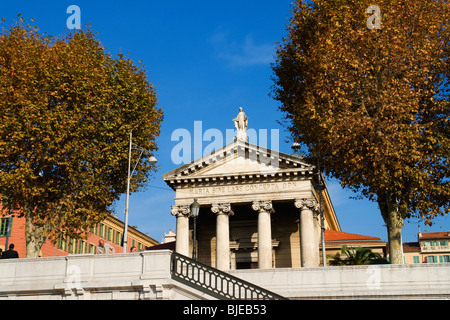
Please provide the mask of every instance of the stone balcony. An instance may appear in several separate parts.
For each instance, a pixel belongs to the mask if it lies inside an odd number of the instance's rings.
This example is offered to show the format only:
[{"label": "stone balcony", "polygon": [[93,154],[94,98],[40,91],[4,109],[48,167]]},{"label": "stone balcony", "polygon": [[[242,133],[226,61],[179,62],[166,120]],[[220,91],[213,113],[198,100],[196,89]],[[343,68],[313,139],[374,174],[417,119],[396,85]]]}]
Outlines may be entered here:
[{"label": "stone balcony", "polygon": [[441,246],[421,246],[421,252],[424,253],[439,253],[450,252],[450,246],[448,245],[445,245]]}]

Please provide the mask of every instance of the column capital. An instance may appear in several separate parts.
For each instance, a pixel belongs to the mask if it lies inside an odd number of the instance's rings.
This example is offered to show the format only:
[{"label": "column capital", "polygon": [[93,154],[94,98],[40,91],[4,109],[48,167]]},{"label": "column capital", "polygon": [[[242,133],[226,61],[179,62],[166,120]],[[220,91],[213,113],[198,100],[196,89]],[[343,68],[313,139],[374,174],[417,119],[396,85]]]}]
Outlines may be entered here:
[{"label": "column capital", "polygon": [[189,205],[172,205],[171,210],[171,214],[177,217],[183,216],[188,217],[189,217],[191,213]]},{"label": "column capital", "polygon": [[319,205],[318,201],[314,198],[310,197],[312,198],[308,198],[296,199],[295,200],[294,204],[296,208],[303,210],[307,210],[318,211],[319,209]]},{"label": "column capital", "polygon": [[275,212],[274,211],[273,207],[272,202],[271,200],[257,200],[252,202],[252,209],[259,212],[260,211],[265,211],[271,213]]},{"label": "column capital", "polygon": [[220,214],[233,215],[233,211],[231,209],[231,204],[229,203],[214,203],[216,204],[212,204],[211,211],[216,214]]}]

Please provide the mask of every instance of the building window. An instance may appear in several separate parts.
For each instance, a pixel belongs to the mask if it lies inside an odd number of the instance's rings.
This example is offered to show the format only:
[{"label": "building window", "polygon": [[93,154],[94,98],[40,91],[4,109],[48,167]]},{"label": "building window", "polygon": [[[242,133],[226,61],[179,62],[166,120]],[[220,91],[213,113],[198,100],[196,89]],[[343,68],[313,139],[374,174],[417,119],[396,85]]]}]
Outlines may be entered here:
[{"label": "building window", "polygon": [[61,235],[60,236],[58,240],[57,247],[59,250],[66,251],[67,249],[67,242],[65,238]]},{"label": "building window", "polygon": [[95,226],[90,227],[90,232],[95,235],[99,234],[98,233],[98,224],[93,225]]},{"label": "building window", "polygon": [[122,244],[121,243],[121,239],[122,237],[121,232],[117,231],[114,232],[116,232],[115,239],[115,243],[118,245]]},{"label": "building window", "polygon": [[426,262],[429,263],[437,263],[437,256],[429,255],[431,256],[426,256]]},{"label": "building window", "polygon": [[413,263],[416,264],[420,263],[420,257],[418,256],[413,256]]},{"label": "building window", "polygon": [[81,240],[79,240],[78,243],[78,253],[81,254],[85,253],[85,241]]},{"label": "building window", "polygon": [[111,242],[112,240],[112,235],[113,231],[112,228],[108,227],[107,228],[107,241]]},{"label": "building window", "polygon": [[70,238],[68,241],[68,252],[71,254],[75,253],[74,252],[74,239]]},{"label": "building window", "polygon": [[104,224],[100,223],[99,230],[99,235],[101,238],[105,238],[106,230],[104,229],[106,229]]},{"label": "building window", "polygon": [[[1,218],[0,221],[0,237],[4,237],[7,236],[8,224],[9,221],[11,221],[11,225],[13,219],[9,220],[9,217],[5,217],[7,218]],[[10,229],[9,235],[10,237],[11,233],[12,228],[8,228]]]},{"label": "building window", "polygon": [[440,263],[450,263],[450,255],[444,255],[439,257],[440,259]]}]

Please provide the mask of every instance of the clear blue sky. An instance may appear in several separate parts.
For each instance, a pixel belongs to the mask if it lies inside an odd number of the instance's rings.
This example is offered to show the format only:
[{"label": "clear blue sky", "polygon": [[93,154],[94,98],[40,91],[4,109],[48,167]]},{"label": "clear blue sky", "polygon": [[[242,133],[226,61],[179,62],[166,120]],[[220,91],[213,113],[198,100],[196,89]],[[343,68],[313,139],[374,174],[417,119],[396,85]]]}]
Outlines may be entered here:
[{"label": "clear blue sky", "polygon": [[[171,151],[178,142],[171,140],[172,132],[177,129],[185,129],[194,134],[194,121],[202,121],[203,132],[211,128],[219,129],[225,137],[225,129],[235,129],[232,121],[241,105],[249,118],[249,128],[260,129],[278,129],[280,134],[279,151],[291,154],[291,141],[286,142],[286,130],[276,122],[283,116],[277,109],[277,102],[269,97],[272,73],[270,64],[273,60],[276,45],[285,35],[291,8],[291,0],[272,0],[184,1],[180,0],[164,1],[147,0],[109,1],[54,0],[50,1],[1,1],[0,6],[0,17],[6,18],[6,26],[14,22],[20,12],[27,22],[32,18],[41,31],[57,36],[67,34],[66,21],[72,15],[65,12],[69,5],[78,5],[81,11],[81,23],[83,29],[89,22],[108,52],[115,55],[121,51],[136,62],[142,60],[147,69],[150,82],[156,86],[159,102],[165,114],[157,154],[159,170],[150,181],[146,189],[130,196],[130,223],[160,242],[169,229],[175,229],[175,218],[169,213],[175,193],[162,180],[161,175],[177,167],[171,159]],[[343,231],[379,237],[387,241],[386,229],[376,204],[363,200],[351,200],[352,193],[341,189],[336,181],[328,181],[329,191]],[[403,241],[416,241],[419,223],[422,231],[450,231],[450,223],[447,217],[437,219],[434,227],[427,227],[415,220],[408,221],[403,230]],[[119,218],[124,220],[124,197],[114,206]],[[203,148],[210,143],[205,141]]]}]

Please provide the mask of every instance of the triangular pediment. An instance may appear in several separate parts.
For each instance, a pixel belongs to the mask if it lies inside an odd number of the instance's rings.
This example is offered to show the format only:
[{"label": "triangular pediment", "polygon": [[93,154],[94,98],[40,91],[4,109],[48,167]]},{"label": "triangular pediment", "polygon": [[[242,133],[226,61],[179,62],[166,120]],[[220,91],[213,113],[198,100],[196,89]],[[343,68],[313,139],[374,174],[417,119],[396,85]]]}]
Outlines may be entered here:
[{"label": "triangular pediment", "polygon": [[220,149],[212,152],[187,164],[181,166],[163,175],[163,179],[171,186],[176,182],[189,181],[193,180],[197,181],[213,179],[233,179],[244,176],[250,177],[263,176],[268,176],[277,177],[288,175],[311,175],[315,167],[307,163],[301,158],[272,150],[248,143],[240,141],[235,141]]}]

